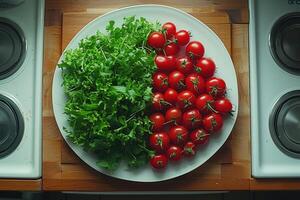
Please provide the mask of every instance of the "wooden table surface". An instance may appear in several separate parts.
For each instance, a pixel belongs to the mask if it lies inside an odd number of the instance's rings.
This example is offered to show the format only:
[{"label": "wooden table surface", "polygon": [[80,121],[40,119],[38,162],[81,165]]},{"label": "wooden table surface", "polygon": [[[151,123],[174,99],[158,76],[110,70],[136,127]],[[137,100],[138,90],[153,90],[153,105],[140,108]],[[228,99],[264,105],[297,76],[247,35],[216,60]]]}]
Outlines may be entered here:
[{"label": "wooden table surface", "polygon": [[[144,3],[141,1],[122,4],[118,1],[104,2],[94,1],[88,1],[83,4],[82,1],[77,1],[76,6],[66,4],[55,1],[48,1],[46,10],[45,43],[44,90],[43,126],[44,131],[43,152],[43,190],[67,190],[90,191],[99,191],[103,192],[112,191],[177,190],[191,191],[200,190],[249,190],[250,164],[249,123],[248,82],[248,61],[247,56],[248,42],[247,44],[248,33],[247,18],[245,14],[247,11],[245,2],[240,1],[238,5],[229,1],[227,5],[220,1],[174,1],[174,3],[160,2],[150,2],[170,5],[186,11],[199,18],[214,30],[224,42],[229,52],[231,52],[237,73],[239,83],[240,101],[240,107],[238,120],[232,133],[229,139],[221,149],[207,162],[202,166],[188,174],[175,179],[158,183],[152,183],[142,184],[115,179],[96,172],[84,164],[69,148],[64,142],[61,137],[53,116],[51,97],[51,90],[53,74],[55,67],[63,49],[74,35],[88,22],[92,19],[106,12],[116,8],[139,3]],[[228,13],[223,10],[229,10],[233,17],[230,19]],[[233,21],[241,24],[234,24]],[[220,4],[224,4],[223,8]]]},{"label": "wooden table surface", "polygon": [[[165,0],[131,0],[127,1],[111,0],[46,0],[44,56],[43,109],[43,183],[39,180],[24,180],[0,179],[0,190],[48,190],[81,191],[97,191],[101,192],[114,191],[138,191],[151,190],[188,191],[211,190],[255,190],[278,189],[300,189],[300,179],[262,179],[258,180],[251,178],[250,147],[249,93],[248,86],[249,75],[248,56],[248,6],[246,0],[175,0],[171,1]],[[74,32],[64,26],[64,22],[74,15],[82,13],[104,13],[113,9],[130,5],[152,3],[168,5],[182,9],[193,14],[214,13],[227,13],[227,18],[222,14],[223,23],[226,28],[230,27],[230,38],[224,39],[226,46],[230,51],[237,73],[240,96],[240,109],[237,123],[232,134],[229,139],[216,155],[198,169],[182,177],[160,183],[148,184],[133,183],[112,178],[97,173],[81,162],[71,151],[62,140],[55,122],[52,109],[51,88],[54,69],[64,47]],[[63,31],[69,30],[67,34]]]}]

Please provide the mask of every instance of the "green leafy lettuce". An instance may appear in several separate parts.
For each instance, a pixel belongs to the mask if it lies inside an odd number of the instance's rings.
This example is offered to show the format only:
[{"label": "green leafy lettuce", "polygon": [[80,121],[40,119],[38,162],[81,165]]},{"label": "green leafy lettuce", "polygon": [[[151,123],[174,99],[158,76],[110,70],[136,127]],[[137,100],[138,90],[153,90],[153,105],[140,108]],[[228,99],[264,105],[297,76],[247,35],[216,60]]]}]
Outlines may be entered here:
[{"label": "green leafy lettuce", "polygon": [[116,168],[122,159],[127,163],[129,167],[137,167],[146,163],[152,153],[147,147],[147,139],[150,133],[151,123],[147,116],[147,111],[151,103],[151,78],[152,74],[156,68],[154,62],[155,51],[147,48],[146,43],[147,37],[150,32],[158,29],[159,25],[149,22],[144,18],[126,17],[121,27],[116,27],[114,21],[110,21],[106,28],[107,33],[103,33],[99,32],[82,40],[77,48],[65,52],[64,59],[59,65],[62,70],[64,92],[67,98],[65,109],[71,129],[65,129],[68,133],[68,138],[74,143],[82,147],[86,151],[95,153],[99,159],[97,163],[100,167],[112,170]]}]

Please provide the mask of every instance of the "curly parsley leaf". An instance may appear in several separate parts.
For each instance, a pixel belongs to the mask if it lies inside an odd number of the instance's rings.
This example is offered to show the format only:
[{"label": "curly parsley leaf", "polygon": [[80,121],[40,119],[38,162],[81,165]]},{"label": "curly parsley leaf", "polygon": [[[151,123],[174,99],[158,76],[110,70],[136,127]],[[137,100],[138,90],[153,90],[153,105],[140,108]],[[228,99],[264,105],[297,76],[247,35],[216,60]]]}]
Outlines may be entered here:
[{"label": "curly parsley leaf", "polygon": [[74,143],[82,147],[87,151],[96,154],[99,160],[97,164],[101,167],[112,170],[117,168],[121,160],[125,160],[129,167],[138,167],[146,163],[153,152],[147,148],[146,141],[150,132],[150,128],[151,124],[146,113],[151,103],[151,78],[152,74],[156,68],[154,62],[155,51],[147,48],[146,43],[147,37],[149,33],[156,30],[160,27],[159,23],[154,24],[143,18],[138,19],[133,16],[125,18],[121,27],[116,27],[114,21],[110,21],[106,28],[107,32],[106,34],[99,32],[82,40],[77,48],[65,52],[65,56],[63,60],[59,65],[62,70],[64,92],[67,98],[65,109],[71,129],[67,130],[69,139]]}]

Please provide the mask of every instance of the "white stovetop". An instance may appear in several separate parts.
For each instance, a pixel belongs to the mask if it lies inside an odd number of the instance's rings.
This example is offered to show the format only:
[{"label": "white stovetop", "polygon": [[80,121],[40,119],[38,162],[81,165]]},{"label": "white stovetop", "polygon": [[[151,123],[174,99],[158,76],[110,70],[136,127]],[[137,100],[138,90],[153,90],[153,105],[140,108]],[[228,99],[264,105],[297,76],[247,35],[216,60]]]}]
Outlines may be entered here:
[{"label": "white stovetop", "polygon": [[268,44],[268,39],[273,23],[281,16],[290,12],[300,11],[300,5],[294,4],[289,4],[289,0],[249,0],[250,14],[250,27],[249,31],[250,35],[250,84],[251,106],[251,133],[252,155],[252,175],[255,177],[300,177],[300,159],[293,158],[280,151],[274,143],[271,137],[269,129],[269,116],[273,106],[280,96],[290,91],[300,89],[300,76],[293,75],[280,68],[275,62],[271,55]]},{"label": "white stovetop", "polygon": [[44,11],[44,0],[25,0],[25,2],[14,8],[0,10],[0,17],[7,18],[19,25],[24,32],[26,40],[27,48],[26,56],[24,62],[18,71],[11,76],[3,80],[0,80],[0,93],[12,99],[18,106],[23,116],[24,120],[25,130],[23,138],[20,144],[14,152],[4,158],[0,158],[0,177],[15,178],[36,178],[41,177],[41,157],[42,131],[41,127],[42,111],[42,75],[43,43]]}]

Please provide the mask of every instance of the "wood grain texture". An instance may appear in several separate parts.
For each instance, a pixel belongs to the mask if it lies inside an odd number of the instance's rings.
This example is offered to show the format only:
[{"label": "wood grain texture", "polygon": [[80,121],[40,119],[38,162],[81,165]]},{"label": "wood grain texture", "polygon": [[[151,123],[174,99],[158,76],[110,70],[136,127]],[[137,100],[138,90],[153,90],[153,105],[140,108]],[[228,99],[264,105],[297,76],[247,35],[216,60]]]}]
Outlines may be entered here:
[{"label": "wood grain texture", "polygon": [[257,179],[251,178],[250,181],[250,190],[271,190],[275,191],[282,190],[295,190],[299,191],[300,189],[300,180],[299,178],[295,179]]},{"label": "wood grain texture", "polygon": [[41,179],[33,180],[24,180],[6,179],[0,179],[0,190],[11,191],[18,191],[16,190],[23,191],[40,191],[42,187],[42,181]]},{"label": "wood grain texture", "polygon": [[[230,138],[224,145],[210,160],[200,167],[193,171],[179,178],[158,183],[152,183],[142,184],[115,179],[99,173],[95,171],[83,163],[70,149],[61,138],[53,117],[51,102],[51,84],[54,68],[58,59],[58,56],[75,34],[87,23],[104,12],[114,8],[99,9],[95,8],[91,8],[86,12],[81,12],[63,13],[62,28],[58,28],[57,23],[52,26],[47,27],[48,36],[46,44],[49,48],[49,52],[45,53],[49,60],[46,63],[44,75],[44,96],[46,107],[44,110],[44,157],[43,190],[50,190],[94,191],[117,191],[166,190],[170,191],[179,190],[189,191],[202,190],[245,190],[249,189],[249,182],[250,174],[249,165],[250,161],[249,140],[249,107],[247,99],[248,95],[247,78],[239,78],[239,84],[243,86],[240,90],[245,90],[239,93],[246,97],[240,97],[240,101],[246,100],[239,109],[241,114]],[[247,46],[247,30],[240,28],[239,25],[232,25],[228,16],[225,12],[220,12],[202,13],[196,8],[190,9],[188,11],[203,21],[219,35],[229,52],[232,52],[233,61],[235,62],[238,77],[248,73],[247,60]],[[236,152],[237,147],[241,148],[241,151]]]},{"label": "wood grain texture", "polygon": [[[215,10],[220,11],[224,11],[229,12],[232,23],[248,23],[248,0],[183,0],[185,1],[179,0],[130,0],[126,1],[114,0],[106,1],[108,0],[76,0],[78,1],[70,0],[46,0],[46,6],[47,10],[52,12],[51,14],[55,14],[53,12],[59,12],[57,13],[66,12],[84,12],[90,10],[97,9],[101,9],[105,12],[115,9],[123,7],[132,5],[145,4],[158,4],[170,6],[182,9],[183,10],[193,10],[195,14],[200,11],[203,12],[209,12]],[[58,19],[53,21],[58,22]],[[54,23],[50,21],[47,23]]]}]

